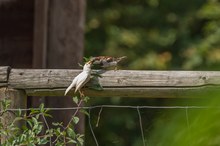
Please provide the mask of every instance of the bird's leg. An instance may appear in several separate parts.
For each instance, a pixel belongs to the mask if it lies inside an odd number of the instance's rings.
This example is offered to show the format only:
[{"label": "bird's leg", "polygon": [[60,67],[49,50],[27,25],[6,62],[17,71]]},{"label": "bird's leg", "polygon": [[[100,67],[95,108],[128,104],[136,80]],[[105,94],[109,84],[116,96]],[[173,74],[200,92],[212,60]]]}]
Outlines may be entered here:
[{"label": "bird's leg", "polygon": [[85,96],[83,92],[84,91],[79,90],[80,96],[81,98]]}]

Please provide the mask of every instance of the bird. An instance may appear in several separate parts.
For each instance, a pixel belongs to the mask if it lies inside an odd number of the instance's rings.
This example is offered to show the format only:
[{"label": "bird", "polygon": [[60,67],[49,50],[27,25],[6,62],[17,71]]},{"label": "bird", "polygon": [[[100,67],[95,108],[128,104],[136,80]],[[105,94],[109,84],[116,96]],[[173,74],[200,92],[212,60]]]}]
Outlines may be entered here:
[{"label": "bird", "polygon": [[119,62],[123,59],[127,57],[125,56],[119,57],[117,58],[109,56],[98,56],[96,57],[92,57],[90,60],[92,63],[93,64],[101,65],[101,67],[106,68],[111,67],[115,67],[116,70],[117,66],[118,62]]},{"label": "bird", "polygon": [[92,65],[92,61],[88,61],[83,67],[83,71],[78,75],[74,78],[72,82],[66,90],[64,95],[68,95],[67,94],[74,86],[75,88],[75,94],[78,90],[79,92],[81,97],[85,96],[84,95],[82,91],[81,90],[82,87],[90,80],[91,74],[92,68],[91,70]]}]

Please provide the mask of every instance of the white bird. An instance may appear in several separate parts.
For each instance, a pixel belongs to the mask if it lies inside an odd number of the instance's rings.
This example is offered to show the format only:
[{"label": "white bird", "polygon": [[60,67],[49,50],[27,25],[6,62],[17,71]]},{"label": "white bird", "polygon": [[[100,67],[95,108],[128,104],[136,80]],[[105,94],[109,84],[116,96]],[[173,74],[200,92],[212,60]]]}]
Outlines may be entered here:
[{"label": "white bird", "polygon": [[83,91],[82,93],[80,89],[90,80],[91,72],[92,61],[90,61],[86,63],[83,67],[83,71],[78,75],[74,78],[72,82],[66,90],[64,95],[66,95],[74,86],[75,88],[75,93],[79,90],[80,95],[81,97],[84,96]]}]

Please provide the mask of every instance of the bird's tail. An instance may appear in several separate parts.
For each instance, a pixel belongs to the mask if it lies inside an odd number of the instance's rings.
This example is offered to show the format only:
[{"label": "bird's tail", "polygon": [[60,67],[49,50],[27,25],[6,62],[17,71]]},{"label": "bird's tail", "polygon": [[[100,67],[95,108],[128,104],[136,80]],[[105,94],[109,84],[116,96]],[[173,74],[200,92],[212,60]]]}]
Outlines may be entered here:
[{"label": "bird's tail", "polygon": [[75,85],[75,83],[73,81],[66,90],[64,95],[66,95]]}]

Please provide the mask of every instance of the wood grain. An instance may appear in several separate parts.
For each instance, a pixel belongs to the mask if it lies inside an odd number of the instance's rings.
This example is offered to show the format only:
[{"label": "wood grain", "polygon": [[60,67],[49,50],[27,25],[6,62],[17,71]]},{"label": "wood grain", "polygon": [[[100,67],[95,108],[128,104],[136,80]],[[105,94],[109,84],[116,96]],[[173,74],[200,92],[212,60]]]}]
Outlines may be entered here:
[{"label": "wood grain", "polygon": [[[153,88],[149,87],[129,88],[131,87],[125,88],[104,88],[104,90],[103,91],[99,91],[93,90],[86,88],[83,90],[85,95],[89,96],[90,97],[117,97],[146,98],[197,98],[214,97],[218,96],[220,94],[219,87],[211,86],[207,86],[209,87],[187,87],[189,88],[183,87],[177,87],[179,88],[169,87],[165,88],[157,87]],[[65,89],[27,89],[26,91],[27,95],[31,96],[35,95],[40,96],[46,96],[44,95],[51,96],[60,96],[64,95],[64,93]],[[69,92],[67,96],[75,96],[74,94],[74,90],[73,90]]]},{"label": "wood grain", "polygon": [[[207,95],[211,95],[211,93],[220,93],[220,76],[220,72],[216,71],[145,71],[123,70],[116,71],[95,71],[100,73],[103,78],[96,78],[97,80],[92,79],[86,86],[85,90],[85,94],[92,97],[136,97],[159,98],[166,98],[199,97]],[[79,74],[82,70],[60,69],[12,69],[10,74],[9,81],[9,88],[22,89],[26,90],[27,95],[35,96],[59,96],[63,95],[65,90],[69,85],[74,77]],[[91,85],[95,83],[99,83],[103,86],[104,90],[102,91],[98,91],[86,88]],[[74,95],[73,90],[68,95]]]},{"label": "wood grain", "polygon": [[0,87],[2,87],[7,86],[9,71],[10,71],[10,67],[6,66],[2,66],[1,68],[0,66]]},{"label": "wood grain", "polygon": [[[98,82],[104,87],[136,87],[134,88],[143,87],[193,87],[211,85],[220,85],[220,72],[216,71],[141,71],[123,70],[118,71],[107,71],[101,74],[103,78],[98,78]],[[58,88],[66,88],[71,82],[74,77],[82,71],[78,70],[50,69],[12,69],[9,80],[10,86],[14,88],[19,88],[23,89],[32,88],[45,88],[49,89]]]}]

